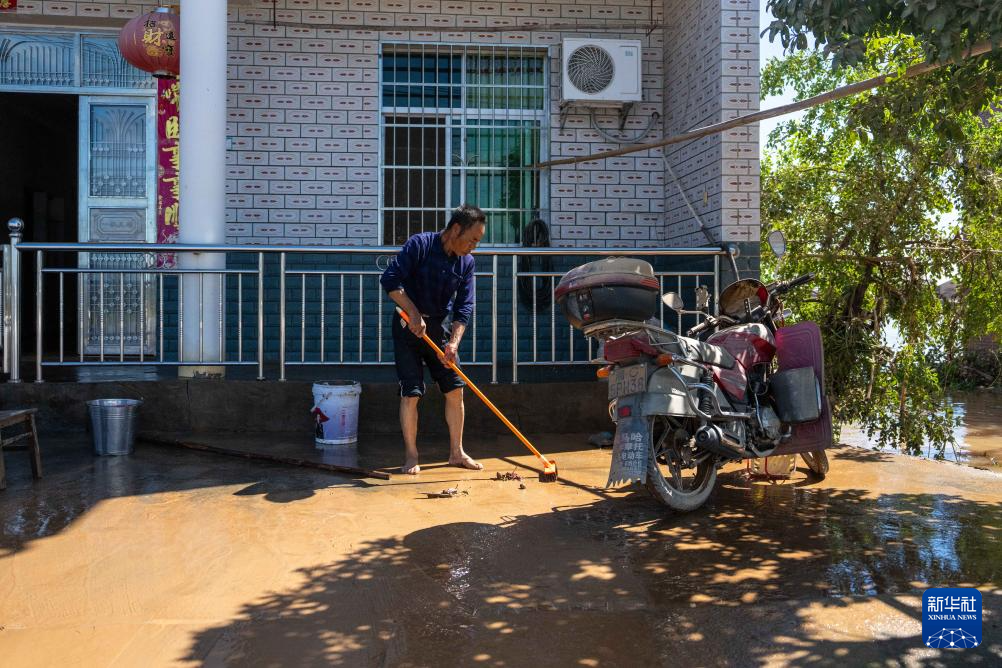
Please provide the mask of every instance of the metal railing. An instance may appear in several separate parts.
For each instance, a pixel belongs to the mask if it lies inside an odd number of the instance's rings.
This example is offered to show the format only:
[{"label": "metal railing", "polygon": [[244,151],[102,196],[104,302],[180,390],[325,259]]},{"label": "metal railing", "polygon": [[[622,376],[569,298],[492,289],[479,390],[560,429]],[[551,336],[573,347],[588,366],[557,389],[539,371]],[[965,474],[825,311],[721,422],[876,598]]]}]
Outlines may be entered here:
[{"label": "metal railing", "polygon": [[[295,321],[295,310],[290,314],[287,302],[280,303],[279,312],[287,315],[282,325],[284,329],[280,337],[280,380],[284,380],[286,367],[295,365],[310,366],[341,364],[369,366],[392,364],[392,359],[384,356],[383,327],[393,305],[379,285],[380,270],[312,269],[288,269],[287,260],[290,250],[280,252],[280,296],[287,298],[290,284],[299,283],[298,317],[299,333],[299,359],[288,359],[286,347],[289,324]],[[482,345],[478,346],[482,327],[475,310],[462,347],[465,365],[491,365],[492,382],[497,382],[498,372],[496,312],[496,296],[497,256],[493,256],[491,271],[477,271],[478,290],[483,291],[482,281],[489,281],[492,298],[492,315],[489,320],[492,345],[489,360],[485,358]],[[346,300],[353,301],[357,295],[357,322],[352,324],[357,333],[353,355],[348,355],[345,318]],[[317,305],[319,321],[311,325],[308,321],[308,293],[311,283],[321,296]],[[373,322],[366,323],[366,280],[370,284],[368,294],[376,294],[376,306],[367,313]],[[395,248],[378,247],[369,249],[354,249],[355,253],[383,255],[395,252]],[[366,355],[366,334],[370,327],[375,327],[376,337],[369,347],[376,359]],[[337,348],[327,345],[329,329],[336,331]],[[317,341],[319,348],[310,355],[306,352],[309,340]],[[327,308],[327,295],[332,293],[332,305],[337,304],[337,310]],[[338,315],[332,323],[328,321],[329,309]],[[317,334],[317,338],[310,337],[311,332]],[[348,332],[348,339],[356,333]]]},{"label": "metal railing", "polygon": [[[383,342],[384,326],[390,322],[392,304],[377,283],[383,260],[399,251],[397,247],[250,246],[125,243],[23,243],[23,222],[10,221],[11,244],[4,247],[0,301],[4,368],[11,382],[21,382],[22,299],[26,288],[24,262],[34,258],[34,381],[42,382],[45,367],[120,366],[257,366],[257,379],[265,379],[265,362],[278,362],[278,380],[286,380],[290,366],[392,366],[392,344]],[[570,268],[601,256],[643,256],[656,264],[668,258],[688,258],[697,268],[655,268],[662,287],[684,293],[702,284],[718,295],[721,249],[621,249],[503,248],[477,250],[477,308],[459,352],[466,365],[489,367],[491,383],[498,383],[502,373],[517,384],[521,367],[582,365],[592,362],[592,346],[558,314],[554,290],[561,275]],[[185,266],[184,258],[222,256],[230,266],[210,268]],[[180,254],[184,268],[156,267],[157,254]],[[542,270],[520,267],[522,258],[543,258],[560,266]],[[672,327],[682,330],[682,315],[669,314]]]}]

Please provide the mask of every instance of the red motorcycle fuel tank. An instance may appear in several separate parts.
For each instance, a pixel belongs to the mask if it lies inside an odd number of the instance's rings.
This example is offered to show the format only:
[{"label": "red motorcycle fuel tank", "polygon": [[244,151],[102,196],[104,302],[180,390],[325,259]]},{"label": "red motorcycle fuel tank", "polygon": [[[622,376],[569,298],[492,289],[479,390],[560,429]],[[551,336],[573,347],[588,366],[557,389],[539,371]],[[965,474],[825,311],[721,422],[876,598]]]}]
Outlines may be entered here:
[{"label": "red motorcycle fuel tank", "polygon": [[756,365],[771,362],[776,352],[776,342],[773,335],[766,326],[760,323],[751,323],[734,326],[720,331],[707,338],[707,342],[725,348],[745,369],[749,369]]}]

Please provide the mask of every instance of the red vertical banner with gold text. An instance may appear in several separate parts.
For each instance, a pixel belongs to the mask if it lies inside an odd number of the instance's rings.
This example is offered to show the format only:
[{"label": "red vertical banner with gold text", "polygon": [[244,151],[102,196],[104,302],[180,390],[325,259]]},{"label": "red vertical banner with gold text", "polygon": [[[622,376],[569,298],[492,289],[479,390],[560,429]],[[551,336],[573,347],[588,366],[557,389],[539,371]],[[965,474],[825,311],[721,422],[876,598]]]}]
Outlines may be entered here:
[{"label": "red vertical banner with gold text", "polygon": [[[157,113],[157,244],[177,243],[179,229],[179,83],[177,79],[158,78]],[[174,268],[176,264],[176,256],[172,253],[162,253],[157,256],[157,268]]]},{"label": "red vertical banner with gold text", "polygon": [[0,0],[0,11],[11,11],[17,9],[17,0]]}]

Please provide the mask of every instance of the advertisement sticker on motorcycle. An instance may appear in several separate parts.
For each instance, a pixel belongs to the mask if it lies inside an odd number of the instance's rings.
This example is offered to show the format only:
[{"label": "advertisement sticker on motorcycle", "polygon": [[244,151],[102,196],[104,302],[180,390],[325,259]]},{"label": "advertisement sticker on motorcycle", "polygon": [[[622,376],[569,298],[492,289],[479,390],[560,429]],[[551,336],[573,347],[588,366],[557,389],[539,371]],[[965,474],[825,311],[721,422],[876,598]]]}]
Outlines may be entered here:
[{"label": "advertisement sticker on motorcycle", "polygon": [[647,476],[647,462],[649,455],[650,435],[648,421],[641,416],[632,416],[620,418],[615,435],[609,476],[606,486],[613,487],[632,482],[645,480]]}]

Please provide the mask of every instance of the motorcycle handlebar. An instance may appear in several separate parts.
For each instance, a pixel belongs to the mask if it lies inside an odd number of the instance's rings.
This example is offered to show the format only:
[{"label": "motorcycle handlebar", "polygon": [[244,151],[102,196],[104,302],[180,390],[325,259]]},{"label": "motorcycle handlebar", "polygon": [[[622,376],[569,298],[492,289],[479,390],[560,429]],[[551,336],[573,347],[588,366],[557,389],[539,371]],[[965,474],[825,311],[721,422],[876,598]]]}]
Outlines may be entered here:
[{"label": "motorcycle handlebar", "polygon": [[[736,324],[736,320],[724,315],[718,316],[709,316],[702,322],[687,331],[687,336],[694,337],[711,328]],[[810,272],[785,282],[781,282],[768,286],[769,292],[774,295],[781,295],[795,288],[812,281],[816,275],[814,272]]]},{"label": "motorcycle handlebar", "polygon": [[687,331],[687,336],[693,337],[712,327],[716,327],[722,325],[735,324],[735,321],[731,318],[724,315],[718,316],[709,316],[702,322]]},{"label": "motorcycle handlebar", "polygon": [[788,281],[779,283],[771,290],[775,294],[782,294],[794,288],[809,282],[814,279],[816,274],[813,272],[808,273]]},{"label": "motorcycle handlebar", "polygon": [[710,317],[695,326],[687,331],[687,336],[692,337],[696,336],[704,331],[714,324],[712,321],[712,317]]}]

